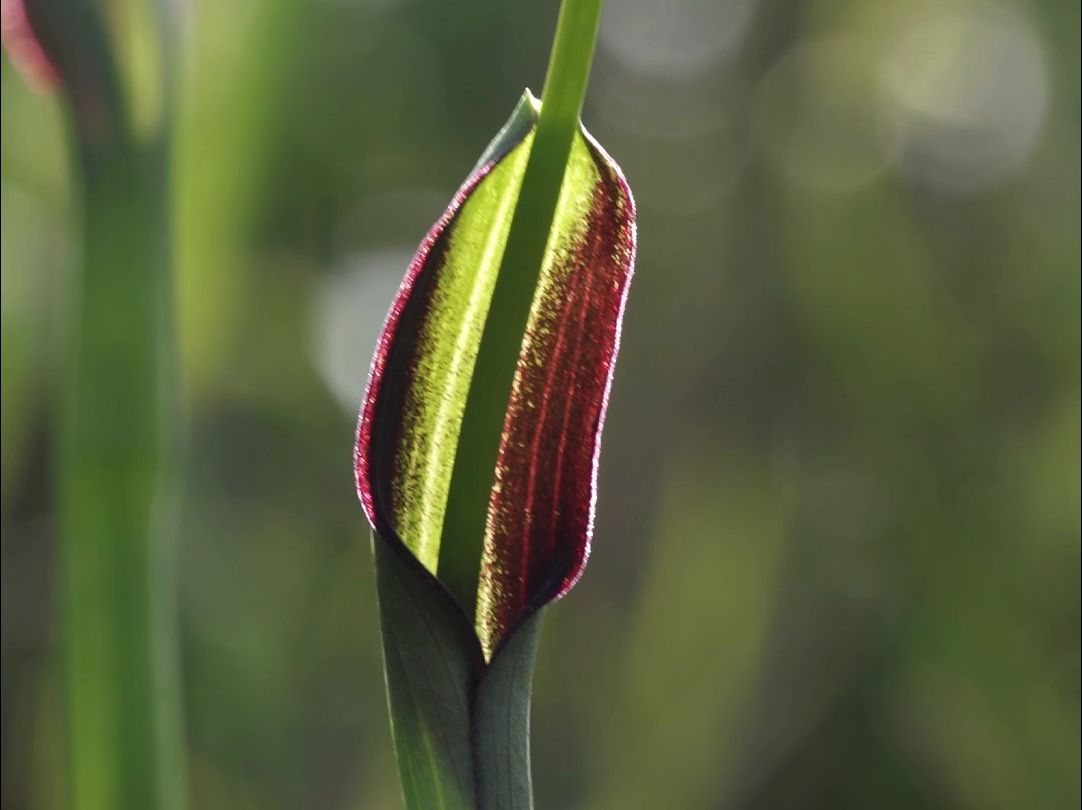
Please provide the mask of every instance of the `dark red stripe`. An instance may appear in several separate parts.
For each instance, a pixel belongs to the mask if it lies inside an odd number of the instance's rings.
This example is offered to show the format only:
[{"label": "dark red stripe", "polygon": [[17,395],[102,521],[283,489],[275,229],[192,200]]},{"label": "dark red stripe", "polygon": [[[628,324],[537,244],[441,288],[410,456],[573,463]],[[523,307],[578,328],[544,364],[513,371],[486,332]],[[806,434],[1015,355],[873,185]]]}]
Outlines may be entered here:
[{"label": "dark red stripe", "polygon": [[[511,399],[498,464],[498,486],[490,503],[491,558],[486,559],[485,579],[492,583],[495,615],[488,618],[504,631],[516,624],[525,612],[568,591],[577,579],[589,554],[598,447],[634,251],[634,208],[625,181],[598,151],[591,146],[603,178],[595,193],[583,242],[572,252],[565,285],[549,292],[551,306],[541,308],[539,322],[533,325],[533,349],[520,362],[516,388]],[[538,357],[544,358],[540,367],[531,362]]]}]

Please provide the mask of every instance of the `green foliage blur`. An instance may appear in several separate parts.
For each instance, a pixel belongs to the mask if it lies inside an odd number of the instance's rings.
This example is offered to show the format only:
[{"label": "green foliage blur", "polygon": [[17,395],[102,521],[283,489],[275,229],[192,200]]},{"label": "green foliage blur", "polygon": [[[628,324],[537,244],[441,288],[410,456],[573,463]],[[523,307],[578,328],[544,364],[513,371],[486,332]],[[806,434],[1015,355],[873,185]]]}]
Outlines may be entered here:
[{"label": "green foliage blur", "polygon": [[[627,172],[639,205],[640,252],[603,448],[594,553],[580,586],[548,613],[538,662],[533,721],[534,780],[539,808],[675,808],[1077,808],[1080,794],[1080,255],[1079,4],[1048,0],[818,0],[609,0],[583,120]],[[399,798],[387,722],[368,531],[352,488],[351,454],[355,418],[379,324],[412,251],[527,84],[539,91],[557,3],[418,0],[237,0],[183,4],[173,196],[186,441],[178,582],[191,808],[396,808]],[[2,362],[3,808],[64,807],[56,610],[54,462],[59,372],[75,243],[68,143],[59,101],[28,90],[5,58],[2,68]]]}]

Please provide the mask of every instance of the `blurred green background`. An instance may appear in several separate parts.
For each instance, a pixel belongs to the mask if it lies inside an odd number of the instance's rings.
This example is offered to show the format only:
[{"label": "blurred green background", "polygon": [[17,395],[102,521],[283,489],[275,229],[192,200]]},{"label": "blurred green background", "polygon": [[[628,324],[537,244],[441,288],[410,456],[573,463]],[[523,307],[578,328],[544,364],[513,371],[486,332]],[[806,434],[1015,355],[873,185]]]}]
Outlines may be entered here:
[{"label": "blurred green background", "polygon": [[[1080,253],[1079,4],[1062,1],[609,0],[583,120],[626,171],[639,202],[640,254],[604,443],[594,553],[581,585],[548,613],[536,678],[533,751],[539,808],[1077,808],[1080,794]],[[181,636],[192,808],[396,808],[399,798],[387,724],[367,528],[354,495],[350,459],[355,418],[376,333],[410,254],[527,84],[540,89],[557,3],[414,0],[234,0],[182,6],[174,197],[186,444],[179,552]],[[5,58],[2,70],[2,362],[3,808],[61,807],[62,733],[55,612],[55,417],[68,285],[76,252],[68,147],[59,100],[29,91]]]}]

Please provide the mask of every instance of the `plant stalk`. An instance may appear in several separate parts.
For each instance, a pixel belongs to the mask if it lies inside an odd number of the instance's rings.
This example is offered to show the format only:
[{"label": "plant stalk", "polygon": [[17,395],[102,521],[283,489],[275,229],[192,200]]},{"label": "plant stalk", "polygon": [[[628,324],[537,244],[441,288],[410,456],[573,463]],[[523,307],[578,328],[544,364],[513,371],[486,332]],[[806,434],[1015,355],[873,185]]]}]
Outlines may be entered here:
[{"label": "plant stalk", "polygon": [[69,805],[76,810],[178,810],[183,804],[183,759],[175,637],[171,517],[175,462],[174,371],[167,121],[156,135],[137,140],[124,109],[111,52],[95,15],[79,6],[81,27],[61,15],[48,30],[57,34],[75,137],[77,186],[81,192],[81,255],[73,285],[58,464],[60,531],[60,572]]}]

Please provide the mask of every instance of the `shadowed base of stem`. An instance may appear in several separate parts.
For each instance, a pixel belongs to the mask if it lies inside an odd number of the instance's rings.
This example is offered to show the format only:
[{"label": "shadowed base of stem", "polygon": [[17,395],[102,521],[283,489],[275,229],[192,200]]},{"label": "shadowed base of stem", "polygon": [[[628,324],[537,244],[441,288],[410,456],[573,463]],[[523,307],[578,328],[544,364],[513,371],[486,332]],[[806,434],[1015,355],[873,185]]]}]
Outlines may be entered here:
[{"label": "shadowed base of stem", "polygon": [[530,769],[529,718],[533,667],[541,624],[541,613],[532,615],[513,632],[486,666],[476,634],[459,606],[441,584],[397,543],[373,536],[389,709],[399,773],[407,809],[418,810],[528,810],[533,807]]}]

